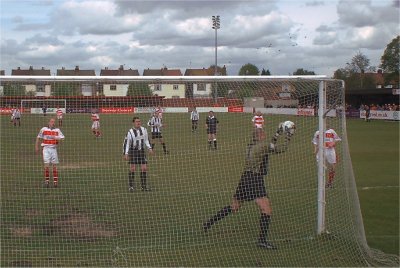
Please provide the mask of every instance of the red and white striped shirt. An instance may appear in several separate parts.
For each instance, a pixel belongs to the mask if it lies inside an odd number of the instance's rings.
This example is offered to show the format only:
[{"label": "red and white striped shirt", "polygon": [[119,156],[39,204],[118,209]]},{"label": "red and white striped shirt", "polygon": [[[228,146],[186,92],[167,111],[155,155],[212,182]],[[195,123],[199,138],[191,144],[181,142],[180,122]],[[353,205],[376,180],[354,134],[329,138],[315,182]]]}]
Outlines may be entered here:
[{"label": "red and white striped shirt", "polygon": [[58,116],[62,116],[63,114],[63,113],[62,109],[57,109],[56,114]]},{"label": "red and white striped shirt", "polygon": [[255,127],[258,128],[263,128],[264,125],[264,121],[263,116],[257,116],[257,115],[253,117],[252,121]]},{"label": "red and white striped shirt", "polygon": [[[329,129],[325,131],[324,143],[326,148],[331,149],[335,148],[336,144],[336,142],[341,141],[341,139],[336,132],[332,129]],[[319,135],[319,131],[316,131],[313,138],[312,142],[314,145],[318,145]]]},{"label": "red and white striped shirt", "polygon": [[100,119],[99,115],[96,113],[92,113],[91,116],[92,121],[94,122],[95,121],[99,121]]},{"label": "red and white striped shirt", "polygon": [[42,141],[41,146],[46,147],[56,147],[60,139],[64,139],[65,138],[63,134],[59,128],[55,128],[43,127],[40,131],[37,137],[41,139],[42,139]]}]

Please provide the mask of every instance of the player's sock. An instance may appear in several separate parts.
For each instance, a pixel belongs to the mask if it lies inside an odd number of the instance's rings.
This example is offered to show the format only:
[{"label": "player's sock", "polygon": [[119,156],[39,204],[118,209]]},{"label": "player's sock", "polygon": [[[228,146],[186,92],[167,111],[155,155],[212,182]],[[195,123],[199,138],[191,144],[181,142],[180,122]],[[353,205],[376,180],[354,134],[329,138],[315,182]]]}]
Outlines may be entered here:
[{"label": "player's sock", "polygon": [[167,153],[167,151],[165,143],[162,143],[164,153]]},{"label": "player's sock", "polygon": [[335,172],[334,170],[330,170],[328,174],[328,184],[331,185],[332,185],[333,182],[335,177]]},{"label": "player's sock", "polygon": [[143,172],[143,170],[140,174],[141,180],[141,185],[142,189],[146,189],[147,187],[147,172]]},{"label": "player's sock", "polygon": [[217,140],[215,138],[213,142],[214,144],[214,148],[217,149]]},{"label": "player's sock", "polygon": [[100,131],[97,131],[97,137],[100,137],[101,135]]},{"label": "player's sock", "polygon": [[48,183],[50,178],[50,174],[49,167],[45,167],[45,182]]},{"label": "player's sock", "polygon": [[58,181],[58,172],[56,167],[54,165],[53,170],[53,179],[54,185],[57,185]]},{"label": "player's sock", "polygon": [[267,214],[261,213],[260,220],[260,230],[259,241],[262,242],[266,242],[267,240],[267,236],[270,222],[271,218],[271,216]]},{"label": "player's sock", "polygon": [[92,131],[95,136],[96,136],[96,131],[94,130]]},{"label": "player's sock", "polygon": [[129,182],[129,187],[132,187],[133,189],[134,185],[134,177],[135,173],[131,171],[130,171],[128,176]]},{"label": "player's sock", "polygon": [[156,143],[152,143],[151,146],[152,150],[154,150],[155,144]]},{"label": "player's sock", "polygon": [[231,206],[226,206],[219,211],[203,225],[204,229],[208,229],[211,228],[212,225],[221,220],[227,216],[231,213],[232,213],[232,209]]},{"label": "player's sock", "polygon": [[212,142],[213,141],[209,140],[208,139],[209,149],[211,149]]}]

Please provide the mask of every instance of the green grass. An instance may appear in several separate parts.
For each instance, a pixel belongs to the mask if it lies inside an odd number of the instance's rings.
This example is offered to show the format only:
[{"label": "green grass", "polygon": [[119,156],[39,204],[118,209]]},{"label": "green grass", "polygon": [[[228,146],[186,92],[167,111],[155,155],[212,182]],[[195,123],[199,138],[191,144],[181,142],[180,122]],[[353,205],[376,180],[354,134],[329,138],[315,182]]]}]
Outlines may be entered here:
[{"label": "green grass", "polygon": [[350,149],[354,171],[356,179],[367,239],[370,246],[388,253],[399,255],[399,122],[381,121],[377,120],[367,123],[361,120],[348,120],[348,128]]},{"label": "green grass", "polygon": [[[163,156],[160,144],[156,144],[154,156],[149,156],[149,182],[154,191],[129,193],[127,189],[128,164],[122,160],[122,144],[124,136],[131,125],[130,115],[101,115],[103,138],[95,139],[90,131],[90,115],[67,115],[62,130],[67,139],[59,146],[60,164],[60,188],[42,188],[42,158],[34,153],[35,138],[40,128],[45,125],[49,117],[27,115],[23,117],[22,127],[13,127],[8,121],[8,116],[1,116],[1,266],[248,266],[366,266],[365,260],[358,246],[345,186],[343,165],[338,166],[335,188],[327,193],[327,227],[333,236],[315,236],[316,222],[316,168],[311,143],[311,139],[317,125],[316,118],[271,116],[267,117],[267,132],[270,137],[280,121],[291,119],[299,127],[288,151],[284,154],[271,156],[269,174],[266,181],[274,212],[269,237],[279,248],[278,252],[258,249],[255,244],[258,233],[259,212],[254,203],[245,203],[240,212],[227,218],[204,235],[201,228],[202,222],[222,207],[229,204],[243,167],[244,154],[250,133],[250,114],[216,114],[221,123],[218,136],[219,150],[209,152],[202,118],[198,133],[191,133],[188,114],[166,114],[165,139],[171,155]],[[366,133],[396,131],[398,123],[372,123],[367,126],[358,121],[349,121],[350,147],[355,169],[368,241],[371,245],[390,253],[398,252],[398,135],[386,136],[381,145],[373,144],[385,155],[389,154],[393,160],[372,178],[373,171],[381,164],[369,161],[362,164],[363,156],[376,157],[373,145],[367,151],[366,144],[352,141],[357,132]],[[389,188],[362,189],[374,186],[397,186]],[[359,170],[370,170],[360,175]],[[143,122],[149,115],[142,115]],[[339,122],[332,122],[337,128]],[[136,184],[140,180],[136,174]]]}]

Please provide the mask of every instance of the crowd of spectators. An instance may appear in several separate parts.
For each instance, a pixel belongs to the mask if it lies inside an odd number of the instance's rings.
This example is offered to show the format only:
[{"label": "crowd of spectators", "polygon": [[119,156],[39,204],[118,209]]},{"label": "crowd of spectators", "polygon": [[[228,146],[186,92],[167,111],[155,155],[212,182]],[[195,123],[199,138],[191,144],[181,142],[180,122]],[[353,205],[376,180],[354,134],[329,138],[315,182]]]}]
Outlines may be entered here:
[{"label": "crowd of spectators", "polygon": [[388,104],[381,104],[383,105],[377,104],[371,104],[369,105],[365,104],[361,104],[359,110],[366,110],[367,107],[365,106],[369,106],[370,110],[373,111],[399,111],[400,109],[399,105],[394,104],[396,103],[390,104],[390,103]]}]

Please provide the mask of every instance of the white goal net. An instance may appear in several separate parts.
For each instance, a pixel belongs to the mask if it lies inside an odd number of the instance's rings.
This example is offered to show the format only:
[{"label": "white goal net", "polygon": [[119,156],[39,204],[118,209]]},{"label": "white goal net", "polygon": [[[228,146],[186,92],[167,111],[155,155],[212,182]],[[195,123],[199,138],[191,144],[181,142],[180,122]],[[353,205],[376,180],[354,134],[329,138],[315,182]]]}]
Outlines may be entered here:
[{"label": "white goal net", "polygon": [[[1,96],[1,200],[1,266],[60,266],[125,267],[142,266],[194,267],[315,266],[398,266],[398,259],[371,250],[366,242],[349,152],[344,111],[344,90],[342,81],[316,77],[53,77],[49,81],[44,77],[29,77],[31,93],[36,82],[47,86],[48,96]],[[7,76],[0,78],[3,88],[23,88],[28,78]],[[9,115],[16,106],[21,108],[20,127],[9,123]],[[55,108],[62,108],[62,119],[56,117]],[[43,117],[43,107],[52,108],[52,112]],[[322,140],[315,135],[317,130],[324,132]]]}]

